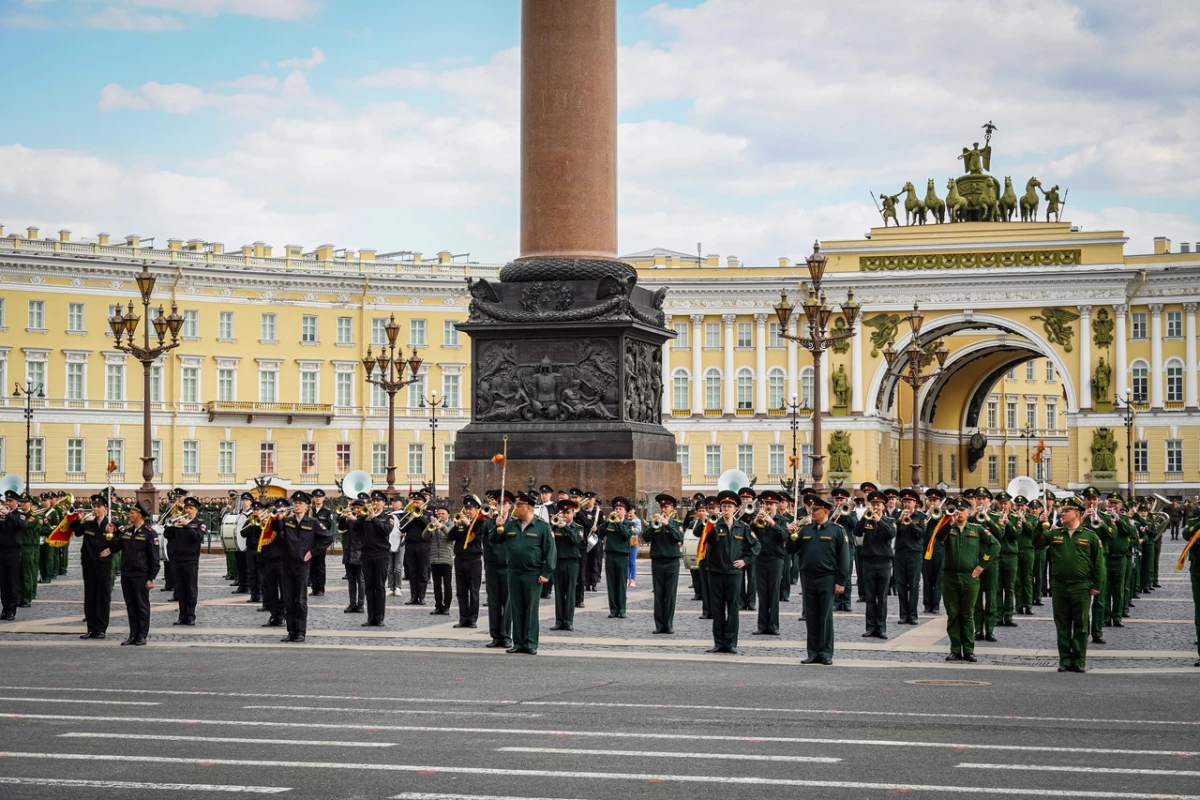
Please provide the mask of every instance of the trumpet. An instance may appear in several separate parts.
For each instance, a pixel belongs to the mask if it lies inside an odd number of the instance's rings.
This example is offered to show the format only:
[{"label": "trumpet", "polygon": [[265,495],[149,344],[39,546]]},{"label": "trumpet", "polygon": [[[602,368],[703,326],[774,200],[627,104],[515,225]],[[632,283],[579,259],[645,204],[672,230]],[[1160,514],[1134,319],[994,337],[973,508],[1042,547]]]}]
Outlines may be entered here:
[{"label": "trumpet", "polygon": [[799,539],[799,531],[804,527],[812,523],[812,518],[810,514],[789,524],[788,527],[790,534],[790,539],[794,541]]},{"label": "trumpet", "polygon": [[927,515],[929,519],[935,522],[940,521],[945,514],[945,511],[940,506],[930,510]]},{"label": "trumpet", "polygon": [[565,514],[559,511],[552,519],[552,526],[556,528],[565,528],[569,524]]},{"label": "trumpet", "polygon": [[772,522],[771,517],[765,509],[759,509],[757,514],[752,524],[756,528],[764,528]]},{"label": "trumpet", "polygon": [[435,519],[425,526],[425,533],[432,534],[441,528],[441,522]]},{"label": "trumpet", "polygon": [[843,516],[847,516],[854,513],[854,505],[851,500],[847,500],[836,508],[836,514]]},{"label": "trumpet", "polygon": [[246,519],[238,533],[244,532],[247,528],[254,527],[262,528],[268,520],[270,515],[265,509],[254,511],[247,515]]},{"label": "trumpet", "polygon": [[721,514],[713,512],[707,515],[706,521],[714,525],[721,520]]},{"label": "trumpet", "polygon": [[910,524],[912,519],[912,512],[907,510],[903,510],[899,518],[899,523],[906,525]]},{"label": "trumpet", "polygon": [[1088,516],[1087,524],[1090,529],[1097,532],[1104,529],[1104,522],[1096,513]]},{"label": "trumpet", "polygon": [[989,514],[986,508],[980,506],[971,516],[972,521],[978,524],[986,524],[989,520]]},{"label": "trumpet", "polygon": [[607,522],[610,523],[615,524],[621,521],[620,515],[615,510],[609,514],[607,518]]},{"label": "trumpet", "polygon": [[876,518],[874,513],[871,509],[867,509],[864,513],[862,519],[865,521],[874,521]]},{"label": "trumpet", "polygon": [[453,518],[454,525],[461,526],[468,525],[471,520],[466,515],[465,511],[458,511]]}]

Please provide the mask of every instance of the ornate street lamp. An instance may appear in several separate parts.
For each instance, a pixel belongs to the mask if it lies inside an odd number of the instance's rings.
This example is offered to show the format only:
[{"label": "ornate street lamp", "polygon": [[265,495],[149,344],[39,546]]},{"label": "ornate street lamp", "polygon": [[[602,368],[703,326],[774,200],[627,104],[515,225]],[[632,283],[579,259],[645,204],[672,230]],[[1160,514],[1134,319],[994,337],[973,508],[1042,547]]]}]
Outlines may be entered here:
[{"label": "ornate street lamp", "polygon": [[15,385],[13,397],[25,397],[24,418],[26,422],[26,441],[25,492],[31,493],[30,479],[31,475],[31,425],[33,417],[33,397],[44,399],[44,383],[34,384],[28,381],[24,385],[18,381]]},{"label": "ornate street lamp", "polygon": [[1116,407],[1121,411],[1123,423],[1126,429],[1127,448],[1127,465],[1128,499],[1131,503],[1135,496],[1135,479],[1134,464],[1132,459],[1133,429],[1137,411],[1132,400],[1132,390],[1124,396],[1116,395]]},{"label": "ornate street lamp", "polygon": [[[937,364],[929,373],[923,372],[924,365],[922,361],[925,354],[920,342],[920,334],[925,314],[920,312],[918,305],[914,303],[913,310],[906,316],[912,335],[910,343],[904,351],[908,359],[908,372],[891,373],[911,387],[913,394],[913,409],[912,432],[913,436],[911,474],[911,486],[917,490],[921,485],[921,434],[919,400],[919,393],[922,385],[940,373],[949,352],[940,340],[934,354]],[[889,341],[884,350],[884,356],[890,369],[897,354],[893,342]]]},{"label": "ornate street lamp", "polygon": [[814,489],[819,492],[826,490],[822,480],[824,476],[821,407],[822,380],[821,367],[823,353],[835,343],[852,337],[860,308],[851,289],[840,312],[846,324],[844,329],[832,334],[828,334],[828,323],[834,312],[821,288],[822,281],[828,259],[820,253],[819,242],[815,242],[812,254],[806,260],[810,281],[807,286],[801,281],[800,292],[804,298],[801,305],[807,324],[807,336],[798,321],[796,336],[788,333],[788,324],[795,308],[788,300],[786,289],[781,292],[781,300],[773,307],[780,325],[780,337],[793,341],[812,354],[814,371],[813,412],[812,424],[813,436],[812,475]]},{"label": "ornate street lamp", "polygon": [[[422,363],[415,346],[409,359],[404,359],[403,347],[397,349],[396,342],[400,328],[392,313],[385,328],[388,344],[382,347],[378,357],[373,356],[371,346],[362,360],[368,383],[379,387],[388,394],[388,408],[387,485],[386,490],[389,494],[395,491],[395,395],[401,389],[419,380],[419,373]],[[378,377],[372,377],[373,371],[378,371]]]},{"label": "ornate street lamp", "polygon": [[434,497],[436,498],[437,474],[437,460],[436,435],[438,423],[437,416],[438,408],[445,408],[446,398],[442,397],[439,401],[437,390],[433,389],[430,393],[429,399],[422,395],[419,401],[419,408],[429,408],[430,412],[431,446],[432,470],[432,484]]}]

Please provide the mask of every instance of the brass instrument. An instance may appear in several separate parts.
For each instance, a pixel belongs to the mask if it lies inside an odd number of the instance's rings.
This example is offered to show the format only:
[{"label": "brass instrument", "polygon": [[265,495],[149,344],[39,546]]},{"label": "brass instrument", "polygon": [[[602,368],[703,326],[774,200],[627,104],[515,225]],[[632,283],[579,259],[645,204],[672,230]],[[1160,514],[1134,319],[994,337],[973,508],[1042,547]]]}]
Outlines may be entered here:
[{"label": "brass instrument", "polygon": [[938,507],[931,509],[928,513],[928,517],[935,522],[940,521],[945,514],[945,512],[940,505]]},{"label": "brass instrument", "polygon": [[1099,532],[1103,530],[1105,526],[1103,521],[1098,514],[1093,513],[1088,516],[1087,525],[1091,530]]},{"label": "brass instrument", "polygon": [[767,527],[772,521],[770,516],[765,509],[759,509],[757,514],[752,523],[753,527],[761,529]]},{"label": "brass instrument", "polygon": [[468,525],[471,520],[467,516],[464,511],[458,511],[453,518],[455,525],[460,526]]},{"label": "brass instrument", "polygon": [[713,512],[707,515],[707,522],[715,525],[721,518],[721,514]]},{"label": "brass instrument", "polygon": [[799,531],[804,527],[812,523],[812,519],[811,515],[809,515],[789,523],[788,528],[790,532],[790,539],[794,541],[799,539]]},{"label": "brass instrument", "polygon": [[1048,530],[1051,528],[1051,524],[1049,520],[1049,516],[1047,514],[1043,513],[1039,518],[1042,530]]},{"label": "brass instrument", "polygon": [[906,525],[910,524],[912,520],[912,513],[906,509],[907,510],[903,510],[899,518],[899,523]]},{"label": "brass instrument", "polygon": [[836,510],[838,515],[846,516],[854,513],[855,508],[853,502],[849,500],[844,501]]},{"label": "brass instrument", "polygon": [[247,515],[246,519],[242,526],[238,532],[243,533],[247,528],[254,527],[262,528],[268,521],[270,517],[270,512],[264,509],[253,511]]},{"label": "brass instrument", "polygon": [[865,521],[874,521],[876,518],[874,513],[871,509],[867,509],[864,513],[862,519]]},{"label": "brass instrument", "polygon": [[986,507],[980,506],[971,516],[972,521],[978,524],[984,524],[988,522],[990,517]]},{"label": "brass instrument", "polygon": [[741,516],[750,516],[757,517],[758,511],[758,504],[756,500],[750,500],[743,504],[736,515]]},{"label": "brass instrument", "polygon": [[607,522],[614,524],[622,521],[619,515],[615,510],[609,514],[607,518]]},{"label": "brass instrument", "polygon": [[441,528],[442,523],[439,520],[435,519],[428,524],[425,529],[425,533],[432,534]]},{"label": "brass instrument", "polygon": [[552,526],[556,528],[565,528],[569,524],[565,514],[559,511],[552,519]]}]

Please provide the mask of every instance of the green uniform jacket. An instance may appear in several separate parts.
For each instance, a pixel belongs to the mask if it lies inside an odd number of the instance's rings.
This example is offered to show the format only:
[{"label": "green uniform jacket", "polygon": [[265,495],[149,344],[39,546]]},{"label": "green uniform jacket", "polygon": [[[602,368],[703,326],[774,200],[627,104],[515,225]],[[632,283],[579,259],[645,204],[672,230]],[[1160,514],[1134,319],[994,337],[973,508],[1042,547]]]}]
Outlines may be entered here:
[{"label": "green uniform jacket", "polygon": [[750,535],[750,529],[736,517],[730,526],[721,517],[708,534],[706,556],[703,563],[710,573],[725,574],[733,574],[739,570],[734,565],[734,561],[747,561],[757,555],[759,548],[758,541]]},{"label": "green uniform jacket", "polygon": [[1062,585],[1069,589],[1087,588],[1099,591],[1105,579],[1105,567],[1103,559],[1103,545],[1095,532],[1081,525],[1073,533],[1064,527],[1058,527],[1045,531],[1039,531],[1034,538],[1035,544],[1049,545],[1048,556],[1052,565],[1052,578],[1055,585]]},{"label": "green uniform jacket", "polygon": [[648,522],[643,525],[642,539],[650,543],[651,560],[666,561],[678,560],[683,553],[684,533],[677,520],[673,516],[667,524],[656,531]]},{"label": "green uniform jacket", "polygon": [[1000,554],[1004,556],[1016,556],[1019,550],[1020,524],[1015,513],[1010,511],[1006,520],[1002,525],[1000,520],[1003,515],[996,515],[995,524],[993,531],[1000,543],[1001,548]]},{"label": "green uniform jacket", "polygon": [[632,523],[627,520],[620,522],[612,522],[602,521],[598,529],[600,536],[605,540],[605,548],[604,552],[628,556],[631,551],[630,540],[632,536]]},{"label": "green uniform jacket", "polygon": [[535,574],[550,579],[557,560],[557,553],[553,535],[549,525],[535,516],[522,532],[518,519],[509,517],[502,526],[496,526],[493,541],[499,544],[508,570],[514,573]]},{"label": "green uniform jacket", "polygon": [[755,531],[759,546],[759,555],[768,558],[782,558],[786,556],[786,546],[789,536],[786,526],[787,522],[782,515],[776,515],[771,522],[760,527],[755,526]]},{"label": "green uniform jacket", "polygon": [[1104,544],[1107,559],[1119,560],[1128,556],[1131,551],[1131,542],[1137,535],[1128,516],[1123,515],[1114,515],[1113,523],[1113,533]]},{"label": "green uniform jacket", "polygon": [[797,540],[789,540],[787,551],[800,554],[802,574],[813,576],[836,575],[835,584],[848,587],[850,579],[850,535],[841,524],[828,521],[822,525],[810,524],[801,529]]},{"label": "green uniform jacket", "polygon": [[939,537],[945,541],[945,554],[943,562],[943,572],[966,576],[970,575],[976,567],[986,568],[995,561],[1000,552],[1000,543],[991,533],[978,524],[968,522],[961,528],[952,521],[944,527]]},{"label": "green uniform jacket", "polygon": [[574,522],[563,528],[554,527],[552,532],[557,553],[557,560],[561,562],[573,561],[577,562],[581,560],[585,552],[584,536],[582,527]]}]

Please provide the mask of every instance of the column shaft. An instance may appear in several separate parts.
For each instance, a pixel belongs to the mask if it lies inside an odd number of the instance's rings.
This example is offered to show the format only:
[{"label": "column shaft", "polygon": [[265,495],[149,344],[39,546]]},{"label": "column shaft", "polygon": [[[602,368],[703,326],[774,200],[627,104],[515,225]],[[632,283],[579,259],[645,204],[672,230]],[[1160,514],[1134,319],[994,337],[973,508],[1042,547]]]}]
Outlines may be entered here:
[{"label": "column shaft", "polygon": [[724,378],[723,414],[734,415],[736,411],[736,377],[734,373],[735,329],[736,314],[726,314],[722,316],[723,328],[723,352],[724,360],[723,364]]},{"label": "column shaft", "polygon": [[1162,409],[1164,404],[1164,374],[1162,356],[1162,304],[1151,304],[1149,307],[1151,318],[1150,332],[1151,344],[1150,391],[1150,405],[1152,409]]},{"label": "column shaft", "polygon": [[1115,354],[1115,362],[1114,367],[1116,396],[1127,400],[1128,382],[1127,339],[1127,306],[1118,304],[1115,308],[1115,328],[1114,332]]},{"label": "column shaft", "polygon": [[768,383],[766,362],[767,358],[767,315],[763,313],[754,315],[755,323],[755,338],[756,354],[755,367],[756,375],[755,414],[764,416],[768,413],[767,392]]},{"label": "column shaft", "polygon": [[[662,353],[662,413],[664,418],[670,417],[672,412],[674,388],[672,379],[671,350],[675,339],[669,339],[663,344]],[[670,330],[673,326],[671,315],[665,315],[664,326]]]},{"label": "column shaft", "polygon": [[693,415],[703,415],[705,408],[705,392],[702,361],[704,316],[700,314],[692,314],[690,318],[691,327],[692,385],[692,404],[691,411]]},{"label": "column shaft", "polygon": [[861,322],[856,328],[855,334],[850,340],[851,356],[851,414],[862,414],[864,410],[864,404],[862,350]]},{"label": "column shaft", "polygon": [[1195,409],[1200,403],[1198,388],[1196,327],[1197,303],[1184,303],[1185,325],[1185,406],[1190,409]]},{"label": "column shaft", "polygon": [[1079,368],[1079,405],[1081,410],[1091,410],[1093,405],[1091,390],[1092,367],[1091,358],[1092,339],[1091,330],[1091,306],[1078,306],[1080,317]]}]

